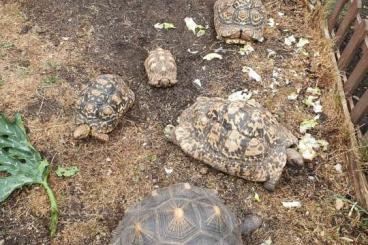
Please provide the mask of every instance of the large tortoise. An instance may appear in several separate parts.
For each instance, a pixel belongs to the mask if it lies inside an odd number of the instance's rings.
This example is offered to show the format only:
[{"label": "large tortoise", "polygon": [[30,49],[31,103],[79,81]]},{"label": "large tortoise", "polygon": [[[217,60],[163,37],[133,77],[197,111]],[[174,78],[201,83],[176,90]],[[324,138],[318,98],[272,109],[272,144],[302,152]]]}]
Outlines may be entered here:
[{"label": "large tortoise", "polygon": [[149,54],[144,63],[146,72],[148,77],[148,81],[150,85],[157,87],[168,87],[173,85],[177,83],[177,68],[174,57],[169,50],[165,50],[161,48],[157,48],[149,52]]},{"label": "large tortoise", "polygon": [[271,113],[256,102],[248,101],[233,101],[217,98],[199,97],[194,104],[182,112],[179,118],[177,126],[169,125],[165,128],[165,134],[166,138],[181,147],[184,152],[194,158],[202,161],[223,172],[249,180],[254,181],[265,182],[264,185],[267,190],[273,191],[282,173],[283,169],[287,162],[299,166],[303,165],[303,159],[299,153],[290,147],[296,145],[298,142],[297,138],[287,129],[278,123]]},{"label": "large tortoise", "polygon": [[77,104],[76,124],[78,125],[74,132],[74,139],[80,139],[85,138],[90,135],[100,140],[105,141],[109,139],[107,133],[111,132],[117,125],[122,115],[131,107],[135,100],[135,96],[132,90],[128,87],[120,76],[109,74],[98,76],[81,94],[81,96]]},{"label": "large tortoise", "polygon": [[254,40],[263,41],[263,34],[267,19],[266,18],[266,9],[260,0],[217,0],[214,5],[214,22],[218,40],[219,39],[224,39],[228,43],[244,43],[247,41]]},{"label": "large tortoise", "polygon": [[240,224],[235,216],[223,203],[216,195],[214,191],[193,186],[187,183],[180,183],[154,191],[150,197],[147,197],[132,208],[128,209],[123,219],[113,233],[113,237],[110,244],[115,245],[160,245],[169,244],[173,245],[178,244],[195,245],[216,244],[239,245],[243,244],[241,240],[241,234],[247,235],[262,225],[262,220],[258,215],[250,214],[245,217],[243,224]]}]

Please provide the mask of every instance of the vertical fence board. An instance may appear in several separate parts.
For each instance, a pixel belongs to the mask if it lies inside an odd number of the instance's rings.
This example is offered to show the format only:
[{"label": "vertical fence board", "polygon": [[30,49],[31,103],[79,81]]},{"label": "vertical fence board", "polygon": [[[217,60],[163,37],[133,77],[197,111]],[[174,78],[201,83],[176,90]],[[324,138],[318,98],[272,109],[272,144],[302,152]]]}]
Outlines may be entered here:
[{"label": "vertical fence board", "polygon": [[339,26],[339,27],[336,33],[336,42],[335,40],[336,47],[340,47],[342,41],[347,33],[348,30],[352,23],[355,19],[358,13],[358,11],[361,6],[361,0],[353,0],[350,7]]},{"label": "vertical fence board", "polygon": [[366,74],[368,67],[368,52],[363,52],[363,55],[351,74],[345,84],[344,89],[346,95],[351,95],[359,85],[359,84],[362,80]]},{"label": "vertical fence board", "polygon": [[365,37],[367,33],[367,21],[365,20],[359,20],[359,18],[358,17],[355,27],[356,27],[354,32],[349,42],[346,47],[342,53],[340,58],[338,62],[338,68],[341,70],[345,70],[351,61],[358,48],[361,44]]},{"label": "vertical fence board", "polygon": [[357,123],[361,120],[364,115],[368,113],[368,90],[365,91],[365,92],[358,102],[355,106],[351,113],[352,122],[356,124]]},{"label": "vertical fence board", "polygon": [[337,20],[338,17],[341,11],[345,5],[348,1],[349,0],[337,0],[335,8],[332,12],[328,20],[328,28],[329,32],[332,32],[336,24]]}]

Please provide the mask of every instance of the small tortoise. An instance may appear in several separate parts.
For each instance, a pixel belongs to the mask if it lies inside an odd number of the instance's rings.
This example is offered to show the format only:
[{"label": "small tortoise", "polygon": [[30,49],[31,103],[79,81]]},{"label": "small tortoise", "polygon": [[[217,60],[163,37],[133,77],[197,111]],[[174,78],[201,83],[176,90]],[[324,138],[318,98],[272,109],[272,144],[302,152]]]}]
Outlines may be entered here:
[{"label": "small tortoise", "polygon": [[258,228],[262,225],[262,220],[258,215],[250,214],[246,216],[242,225],[240,225],[234,214],[230,211],[216,195],[214,191],[193,186],[187,183],[181,183],[154,191],[150,197],[147,197],[132,208],[128,210],[120,224],[113,233],[113,237],[110,244],[115,245],[135,245],[190,244],[194,245],[209,244],[218,244],[239,245],[243,244],[241,240],[241,234],[247,235]]},{"label": "small tortoise", "polygon": [[125,83],[120,76],[108,74],[98,76],[95,81],[86,88],[82,93],[77,105],[76,123],[78,126],[74,132],[74,139],[81,139],[91,135],[96,138],[103,141],[108,141],[109,138],[107,134],[113,130],[117,125],[119,120],[118,119],[131,107],[135,100],[135,96],[133,92]]},{"label": "small tortoise", "polygon": [[165,134],[166,138],[181,147],[184,152],[194,158],[202,161],[223,172],[249,180],[254,181],[265,182],[264,186],[268,191],[273,191],[282,173],[283,169],[287,162],[294,165],[302,166],[304,160],[298,152],[290,147],[298,143],[297,138],[288,130],[279,124],[273,116],[265,109],[255,101],[232,101],[214,97],[216,98],[199,97],[195,103],[190,107],[183,111],[178,120],[178,126],[168,125],[165,129]]},{"label": "small tortoise", "polygon": [[177,67],[173,56],[170,51],[158,48],[149,52],[149,55],[145,61],[145,69],[148,76],[149,84],[156,87],[168,87],[173,85],[177,83]]},{"label": "small tortoise", "polygon": [[266,23],[266,9],[260,0],[216,0],[214,7],[214,22],[218,40],[224,39],[228,43],[244,43],[253,39],[262,42],[264,38],[263,37],[264,28]]}]

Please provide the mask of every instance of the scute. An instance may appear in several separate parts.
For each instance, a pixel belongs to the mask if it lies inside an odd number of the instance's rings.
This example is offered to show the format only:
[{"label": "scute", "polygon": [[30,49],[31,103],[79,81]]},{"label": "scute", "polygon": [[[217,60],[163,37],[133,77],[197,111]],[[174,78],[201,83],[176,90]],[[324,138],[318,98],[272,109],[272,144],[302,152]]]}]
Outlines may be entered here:
[{"label": "scute", "polygon": [[230,43],[243,43],[252,39],[262,41],[263,39],[263,33],[266,22],[266,10],[261,0],[216,0],[214,7],[214,21],[218,39],[224,39]]},{"label": "scute", "polygon": [[257,103],[238,101],[231,101],[220,98],[215,98],[199,97],[194,104],[182,112],[178,120],[178,124],[175,128],[175,143],[181,147],[183,151],[194,158],[202,161],[221,171],[253,181],[266,181],[270,179],[278,180],[286,163],[286,149],[298,142],[296,137],[287,129],[278,123],[276,119],[265,109]]},{"label": "scute", "polygon": [[[213,191],[196,187],[181,183],[157,190],[153,196],[147,197],[133,208],[129,209],[120,223],[118,227],[113,233],[111,244],[122,244],[126,245],[137,244],[145,245],[158,244],[225,244],[238,245],[242,244],[239,224],[236,218],[231,212],[214,193]],[[154,207],[150,204],[148,210],[146,208],[148,203],[154,203],[158,205]],[[138,223],[139,233],[135,228]],[[166,198],[164,201],[162,196]]]},{"label": "scute", "polygon": [[134,94],[120,77],[116,75],[107,74],[98,76],[81,94],[80,100],[78,101],[77,106],[76,125],[85,124],[89,125],[95,132],[102,133],[107,133],[113,130],[116,126],[120,117],[131,107],[134,102],[135,98]]}]

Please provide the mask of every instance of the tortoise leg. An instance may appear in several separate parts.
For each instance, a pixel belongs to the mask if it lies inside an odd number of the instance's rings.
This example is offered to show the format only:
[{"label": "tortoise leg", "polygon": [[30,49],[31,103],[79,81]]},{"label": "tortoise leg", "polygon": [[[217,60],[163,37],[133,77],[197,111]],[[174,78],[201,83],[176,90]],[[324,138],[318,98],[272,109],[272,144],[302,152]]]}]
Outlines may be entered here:
[{"label": "tortoise leg", "polygon": [[262,224],[263,222],[261,217],[255,214],[248,214],[243,220],[241,225],[241,229],[242,235],[248,235],[259,228]]},{"label": "tortoise leg", "polygon": [[275,189],[277,182],[273,179],[269,179],[268,181],[264,182],[263,186],[264,186],[265,189],[271,192],[273,192]]},{"label": "tortoise leg", "polygon": [[98,140],[103,142],[107,142],[109,140],[109,136],[107,134],[99,133],[92,131],[91,135]]},{"label": "tortoise leg", "polygon": [[277,184],[280,178],[282,173],[282,169],[280,170],[278,170],[270,174],[269,179],[263,184],[264,188],[271,192],[273,192],[274,191]]}]

